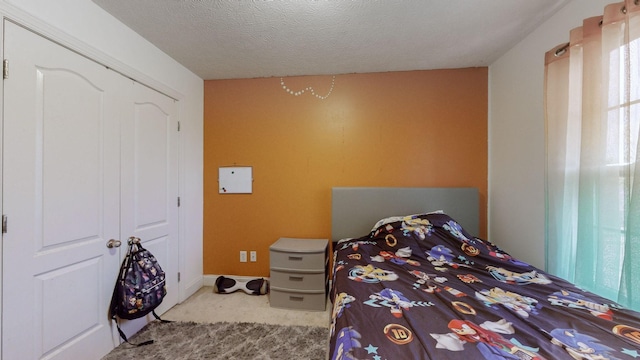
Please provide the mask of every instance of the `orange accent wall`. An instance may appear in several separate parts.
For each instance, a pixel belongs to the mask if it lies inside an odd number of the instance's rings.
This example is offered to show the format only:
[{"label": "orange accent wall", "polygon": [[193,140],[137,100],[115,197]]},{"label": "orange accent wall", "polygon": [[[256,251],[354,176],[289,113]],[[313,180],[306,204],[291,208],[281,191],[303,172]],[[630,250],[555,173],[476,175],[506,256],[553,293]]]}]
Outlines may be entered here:
[{"label": "orange accent wall", "polygon": [[[480,193],[481,237],[486,237],[488,68],[461,69],[336,75],[334,89],[326,99],[319,99],[311,92],[324,97],[331,88],[332,76],[305,76],[284,78],[285,85],[294,91],[305,90],[300,96],[286,93],[278,78],[204,81],[204,273],[246,276],[269,276],[269,246],[280,237],[331,238],[331,188],[338,186],[417,187],[477,187]],[[218,167],[231,165],[253,167],[253,194],[218,194]],[[257,262],[239,263],[239,250],[257,251]]]}]

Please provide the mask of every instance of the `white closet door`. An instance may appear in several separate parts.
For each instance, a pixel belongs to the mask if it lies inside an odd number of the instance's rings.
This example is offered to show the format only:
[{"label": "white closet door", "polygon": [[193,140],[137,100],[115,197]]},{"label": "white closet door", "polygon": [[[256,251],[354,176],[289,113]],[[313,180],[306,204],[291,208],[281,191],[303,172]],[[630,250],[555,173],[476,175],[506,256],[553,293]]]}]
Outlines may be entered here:
[{"label": "white closet door", "polygon": [[120,238],[120,155],[119,132],[116,110],[123,107],[117,89],[131,84],[120,76],[93,62],[12,23],[5,21],[5,57],[10,63],[9,79],[4,80],[4,127],[3,212],[8,216],[7,231],[3,236],[2,359],[98,359],[112,349],[115,340],[107,311],[120,260],[119,248],[107,248],[107,241]]},{"label": "white closet door", "polygon": [[[177,139],[178,135],[177,106],[175,100],[135,82],[128,113],[122,123],[122,181],[121,196],[122,202],[121,225],[123,238],[134,236],[141,239],[143,246],[155,256],[166,274],[167,295],[156,312],[160,314],[178,302],[178,197],[177,166]],[[124,322],[121,326],[127,335],[132,334],[147,323],[145,319]],[[148,318],[153,319],[149,314]]]}]

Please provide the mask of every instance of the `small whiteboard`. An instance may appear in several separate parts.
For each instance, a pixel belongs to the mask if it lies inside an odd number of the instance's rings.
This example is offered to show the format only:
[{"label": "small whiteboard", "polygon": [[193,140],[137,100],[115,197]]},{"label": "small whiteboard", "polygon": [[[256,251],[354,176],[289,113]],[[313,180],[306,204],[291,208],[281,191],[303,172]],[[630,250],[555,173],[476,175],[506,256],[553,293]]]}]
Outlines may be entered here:
[{"label": "small whiteboard", "polygon": [[237,194],[241,193],[248,194],[252,193],[252,167],[219,167],[219,194]]}]

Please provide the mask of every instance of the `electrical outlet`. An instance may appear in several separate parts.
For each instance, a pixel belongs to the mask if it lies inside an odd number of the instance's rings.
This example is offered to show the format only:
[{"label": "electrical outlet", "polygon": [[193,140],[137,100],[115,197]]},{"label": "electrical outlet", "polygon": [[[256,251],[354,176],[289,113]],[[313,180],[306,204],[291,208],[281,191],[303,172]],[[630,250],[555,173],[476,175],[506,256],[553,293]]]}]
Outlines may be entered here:
[{"label": "electrical outlet", "polygon": [[256,262],[257,260],[257,255],[256,251],[250,251],[250,261],[252,262]]},{"label": "electrical outlet", "polygon": [[247,262],[247,251],[240,251],[240,262]]}]

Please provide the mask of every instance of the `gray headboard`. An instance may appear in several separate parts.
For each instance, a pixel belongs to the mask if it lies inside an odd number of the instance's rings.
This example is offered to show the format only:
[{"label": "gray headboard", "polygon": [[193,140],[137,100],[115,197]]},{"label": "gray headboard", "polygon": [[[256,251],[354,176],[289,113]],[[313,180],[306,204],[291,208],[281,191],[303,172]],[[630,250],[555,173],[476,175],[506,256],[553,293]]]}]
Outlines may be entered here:
[{"label": "gray headboard", "polygon": [[360,237],[368,234],[377,221],[385,217],[409,215],[433,211],[442,210],[458,222],[465,230],[474,235],[478,235],[479,229],[479,196],[477,188],[403,188],[381,187],[334,187],[332,191],[332,240],[337,241],[344,238]]}]

